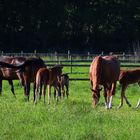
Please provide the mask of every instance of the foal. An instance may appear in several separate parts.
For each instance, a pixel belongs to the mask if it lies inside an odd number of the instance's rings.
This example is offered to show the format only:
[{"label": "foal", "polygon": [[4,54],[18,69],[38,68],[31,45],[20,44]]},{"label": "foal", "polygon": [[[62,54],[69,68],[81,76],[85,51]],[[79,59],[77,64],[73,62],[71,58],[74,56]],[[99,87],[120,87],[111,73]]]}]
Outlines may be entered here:
[{"label": "foal", "polygon": [[[58,85],[60,93],[60,98],[61,96],[61,89],[62,91],[62,96],[64,99],[65,95],[65,87],[66,89],[66,95],[68,99],[69,93],[69,77],[67,73],[65,73],[63,74],[59,77],[58,78]],[[54,96],[56,96],[56,90],[54,93]]]},{"label": "foal", "polygon": [[[123,106],[123,98],[124,98],[128,106],[131,107],[131,105],[125,95],[125,91],[128,86],[128,85],[136,83],[138,83],[139,87],[140,85],[140,69],[136,69],[132,70],[122,70],[120,71],[119,80],[121,87],[121,98],[120,105],[117,107],[120,108]],[[139,100],[136,107],[138,108],[140,105],[140,98]]]},{"label": "foal", "polygon": [[51,88],[52,84],[53,85],[56,91],[56,101],[58,101],[58,90],[59,92],[58,83],[58,79],[60,78],[57,78],[61,75],[62,71],[62,68],[64,68],[60,65],[57,65],[51,68],[52,69],[44,68],[40,68],[37,73],[36,76],[35,84],[36,84],[35,96],[35,100],[34,102],[36,105],[38,96],[39,94],[41,98],[43,84],[44,86],[43,92],[44,98],[44,104],[45,102],[46,88],[48,84],[48,104],[50,104],[50,98],[51,92],[50,94]]}]

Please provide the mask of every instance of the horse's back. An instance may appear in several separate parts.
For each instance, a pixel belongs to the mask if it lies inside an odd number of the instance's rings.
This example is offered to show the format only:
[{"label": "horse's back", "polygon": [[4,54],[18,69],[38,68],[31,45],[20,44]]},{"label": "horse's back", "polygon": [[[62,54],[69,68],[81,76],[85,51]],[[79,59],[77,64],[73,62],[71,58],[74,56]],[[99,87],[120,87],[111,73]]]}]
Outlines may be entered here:
[{"label": "horse's back", "polygon": [[126,85],[135,83],[140,82],[140,69],[134,69],[132,70],[120,70],[119,80],[120,84],[125,84]]},{"label": "horse's back", "polygon": [[119,62],[117,58],[113,56],[108,56],[100,57],[102,56],[97,56],[92,62],[90,68],[90,79],[91,81],[95,81],[99,84],[110,83],[114,82],[118,80],[120,70],[120,66]]},{"label": "horse's back", "polygon": [[44,83],[48,83],[49,79],[49,69],[45,68],[41,68],[37,71],[36,78],[36,83],[43,82]]}]

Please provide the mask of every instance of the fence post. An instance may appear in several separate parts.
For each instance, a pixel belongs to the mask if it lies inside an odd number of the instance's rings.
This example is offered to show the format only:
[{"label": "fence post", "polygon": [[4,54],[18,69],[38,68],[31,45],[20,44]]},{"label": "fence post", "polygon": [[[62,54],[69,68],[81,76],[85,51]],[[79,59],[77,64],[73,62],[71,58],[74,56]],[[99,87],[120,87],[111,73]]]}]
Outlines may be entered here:
[{"label": "fence post", "polygon": [[137,52],[135,50],[134,54],[135,62],[136,64],[137,58]]},{"label": "fence post", "polygon": [[55,52],[55,60],[57,65],[58,61],[58,56],[56,55],[58,55],[56,51]]},{"label": "fence post", "polygon": [[71,64],[71,75],[72,73],[72,55],[70,55],[70,58],[71,62],[70,60]]},{"label": "fence post", "polygon": [[123,60],[125,60],[125,52],[123,52]]},{"label": "fence post", "polygon": [[90,52],[88,52],[87,60],[91,59],[90,58]]},{"label": "fence post", "polygon": [[70,50],[68,50],[68,60],[70,60]]},{"label": "fence post", "polygon": [[21,56],[23,56],[23,51],[21,51]]}]

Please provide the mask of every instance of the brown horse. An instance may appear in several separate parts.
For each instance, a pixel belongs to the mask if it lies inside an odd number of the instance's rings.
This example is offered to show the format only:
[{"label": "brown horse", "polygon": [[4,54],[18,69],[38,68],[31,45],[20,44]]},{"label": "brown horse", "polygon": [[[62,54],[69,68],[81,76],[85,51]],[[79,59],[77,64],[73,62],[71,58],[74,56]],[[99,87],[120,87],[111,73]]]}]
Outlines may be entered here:
[{"label": "brown horse", "polygon": [[[63,75],[62,73],[58,80],[58,84],[60,95],[61,98],[61,89],[62,91],[62,96],[64,99],[65,95],[65,91],[66,93],[67,99],[69,95],[69,77],[67,73],[64,73]],[[55,90],[54,95],[56,95],[56,91]],[[66,88],[66,92],[65,90]]]},{"label": "brown horse", "polygon": [[[7,80],[11,80],[11,81],[16,79],[20,79],[21,82],[24,87],[24,93],[25,95],[28,99],[29,101],[30,84],[31,82],[35,82],[35,77],[37,72],[39,68],[44,67],[45,67],[44,61],[42,59],[38,58],[35,58],[31,57],[33,58],[16,57],[5,57],[1,59],[0,58],[1,63],[0,61],[1,71],[2,73],[4,78],[2,80],[5,78]],[[34,93],[35,91],[35,83],[34,85]],[[4,68],[4,67],[8,67],[9,68]],[[3,65],[5,64],[6,66]],[[9,64],[8,66],[6,65]]]},{"label": "brown horse", "polygon": [[[121,70],[120,73],[119,80],[121,87],[121,98],[120,105],[117,107],[120,108],[123,106],[123,98],[124,98],[128,106],[131,107],[131,105],[125,95],[125,90],[127,89],[128,85],[136,83],[138,83],[139,87],[140,85],[140,69],[136,69],[132,70]],[[140,105],[140,100],[139,100],[136,107],[139,107]]]},{"label": "brown horse", "polygon": [[100,85],[103,85],[104,89],[105,105],[107,109],[110,109],[112,106],[112,97],[115,93],[116,83],[118,79],[120,71],[120,65],[117,58],[114,56],[108,56],[100,57],[102,56],[99,56],[95,57],[90,66],[90,81],[92,93],[93,103],[94,107],[96,106],[99,100],[100,96],[100,92],[101,90]]},{"label": "brown horse", "polygon": [[41,97],[42,92],[41,94],[42,90],[42,86],[44,85],[43,93],[44,97],[44,103],[45,103],[46,87],[48,84],[48,104],[50,104],[50,98],[51,90],[51,86],[55,86],[54,87],[57,92],[56,97],[56,101],[58,101],[58,91],[59,93],[58,82],[59,76],[60,76],[62,72],[62,68],[64,68],[60,65],[57,65],[49,69],[47,68],[40,68],[37,73],[36,76],[36,78],[35,82],[36,80],[35,84],[36,82],[35,98],[35,105],[37,102],[37,100],[39,93]]},{"label": "brown horse", "polygon": [[16,72],[16,69],[10,69],[14,67],[10,65],[8,65],[7,64],[5,65],[4,66],[5,62],[9,64],[15,64],[20,63],[25,61],[27,59],[24,57],[13,57],[3,56],[1,57],[0,58],[0,65],[1,63],[0,68],[1,66],[0,71],[0,95],[2,91],[2,80],[6,80],[8,81],[11,88],[11,90],[13,94],[14,95],[15,95],[14,90],[13,81],[11,80],[18,80],[20,78],[21,83],[22,81],[20,77],[22,77],[22,75],[18,72]]}]

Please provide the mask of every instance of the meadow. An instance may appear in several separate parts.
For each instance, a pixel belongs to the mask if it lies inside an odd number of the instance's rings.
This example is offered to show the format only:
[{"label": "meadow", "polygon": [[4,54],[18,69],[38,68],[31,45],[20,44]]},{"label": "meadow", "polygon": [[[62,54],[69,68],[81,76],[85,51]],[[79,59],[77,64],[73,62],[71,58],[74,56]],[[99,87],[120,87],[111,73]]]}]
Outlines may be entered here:
[{"label": "meadow", "polygon": [[[106,110],[104,106],[104,100],[102,91],[100,101],[97,108],[93,108],[91,103],[92,103],[90,87],[89,81],[70,81],[69,98],[59,100],[57,106],[53,97],[53,92],[52,90],[51,105],[45,104],[44,106],[43,99],[38,102],[37,106],[34,106],[33,101],[33,92],[31,89],[30,96],[30,101],[28,102],[24,100],[23,89],[19,84],[19,81],[14,81],[16,99],[12,94],[9,86],[7,81],[3,81],[3,91],[0,97],[0,139],[3,140],[130,140],[128,139],[138,140],[140,136],[140,109],[136,109],[135,107],[140,96],[139,92],[139,88],[136,84],[130,85],[126,92],[126,95],[133,106],[130,109],[124,102],[124,106],[118,110],[117,107],[119,105],[120,97],[120,89],[119,82],[117,85],[116,94],[113,100],[113,108],[110,110]],[[81,77],[84,75],[78,75],[70,74],[70,77]],[[66,72],[68,68],[64,68],[64,72]],[[88,73],[83,76],[88,77]]]}]

